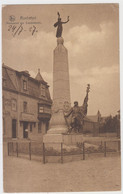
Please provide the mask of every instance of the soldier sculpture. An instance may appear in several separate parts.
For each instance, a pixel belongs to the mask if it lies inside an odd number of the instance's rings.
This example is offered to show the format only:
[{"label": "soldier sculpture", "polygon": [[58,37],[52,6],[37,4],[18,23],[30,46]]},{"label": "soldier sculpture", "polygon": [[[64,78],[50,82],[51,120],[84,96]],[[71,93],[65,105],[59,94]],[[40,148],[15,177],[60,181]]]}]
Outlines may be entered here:
[{"label": "soldier sculpture", "polygon": [[[78,102],[76,100],[74,103],[74,107],[72,107],[68,113],[64,113],[64,115],[68,128],[68,133],[71,133],[72,131],[73,129],[75,133],[80,133],[78,132],[82,131],[83,126],[83,122],[84,118],[87,114],[87,110],[88,104],[87,105],[88,99],[88,94],[90,90],[90,84],[88,84],[86,92],[86,95],[82,106],[78,106]],[[70,124],[68,123],[67,118],[68,117],[70,117],[71,115],[71,119]]]}]

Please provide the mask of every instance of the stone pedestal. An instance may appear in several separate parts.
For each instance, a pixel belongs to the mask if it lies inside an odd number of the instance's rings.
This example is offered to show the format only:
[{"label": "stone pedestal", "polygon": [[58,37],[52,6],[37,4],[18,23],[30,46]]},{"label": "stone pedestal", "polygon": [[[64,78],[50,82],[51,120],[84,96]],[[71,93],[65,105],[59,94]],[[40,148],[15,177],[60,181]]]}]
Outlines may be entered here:
[{"label": "stone pedestal", "polygon": [[59,134],[66,133],[68,130],[64,117],[64,115],[63,110],[59,110],[58,112],[54,112],[52,115],[50,125],[50,131],[49,129],[48,134]]},{"label": "stone pedestal", "polygon": [[63,143],[67,145],[76,145],[78,143],[82,142],[87,139],[91,139],[91,137],[84,137],[83,134],[45,134],[43,140],[43,142],[48,144],[49,142],[49,144],[52,143]]},{"label": "stone pedestal", "polygon": [[59,152],[61,152],[61,142],[62,144],[62,148],[68,150],[66,151],[71,151],[77,149],[75,150],[79,149],[77,147],[77,143],[82,143],[84,139],[83,136],[83,134],[45,134],[43,137],[43,143],[45,143],[45,149],[50,150],[51,150],[52,153],[52,150]]},{"label": "stone pedestal", "polygon": [[53,149],[54,150],[60,152],[61,152],[61,143],[63,143],[63,135],[61,134],[45,134],[43,137],[43,142],[45,145],[45,149],[47,150],[51,150],[51,153]]},{"label": "stone pedestal", "polygon": [[43,142],[47,144],[58,143],[59,143],[59,144],[63,142],[63,135],[61,134],[45,134],[43,138]]}]

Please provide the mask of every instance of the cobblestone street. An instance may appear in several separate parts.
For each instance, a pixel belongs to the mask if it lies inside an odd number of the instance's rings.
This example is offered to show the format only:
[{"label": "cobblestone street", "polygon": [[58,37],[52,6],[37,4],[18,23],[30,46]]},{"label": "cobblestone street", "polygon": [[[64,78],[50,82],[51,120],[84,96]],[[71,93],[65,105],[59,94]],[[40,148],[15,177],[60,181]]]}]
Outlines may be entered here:
[{"label": "cobblestone street", "polygon": [[98,157],[90,158],[86,160],[76,161],[71,162],[62,164],[58,163],[49,163],[43,164],[38,161],[30,161],[26,159],[22,158],[18,158],[6,155],[8,154],[4,152],[5,153],[4,158],[4,176],[3,174],[4,182],[4,191],[7,192],[55,192],[88,191],[115,191],[120,190],[120,175],[121,171],[120,166],[120,156],[114,157]]}]

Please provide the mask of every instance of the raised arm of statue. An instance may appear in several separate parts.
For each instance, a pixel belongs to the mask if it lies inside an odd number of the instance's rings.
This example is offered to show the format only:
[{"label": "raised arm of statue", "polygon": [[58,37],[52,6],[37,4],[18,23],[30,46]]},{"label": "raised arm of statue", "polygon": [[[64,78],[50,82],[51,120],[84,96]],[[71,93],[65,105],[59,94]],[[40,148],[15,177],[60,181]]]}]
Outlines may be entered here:
[{"label": "raised arm of statue", "polygon": [[68,22],[69,20],[69,15],[68,18],[66,22],[62,22],[62,24],[64,24]]}]

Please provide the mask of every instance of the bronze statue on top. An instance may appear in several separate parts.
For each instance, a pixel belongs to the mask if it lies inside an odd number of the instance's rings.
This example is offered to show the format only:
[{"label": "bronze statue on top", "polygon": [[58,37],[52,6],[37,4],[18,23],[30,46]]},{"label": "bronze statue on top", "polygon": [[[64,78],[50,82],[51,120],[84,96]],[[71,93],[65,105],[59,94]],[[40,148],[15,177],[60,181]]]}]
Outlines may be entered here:
[{"label": "bronze statue on top", "polygon": [[[57,15],[58,15],[58,21],[54,24],[54,27],[57,27],[57,32],[56,32],[56,36],[57,38],[62,36],[63,27],[62,27],[62,24],[64,24],[67,23],[69,21],[69,15],[68,18],[66,22],[63,22],[61,20],[59,12],[57,12]],[[58,27],[57,26],[58,26]]]},{"label": "bronze statue on top", "polygon": [[[88,103],[87,105],[88,99],[88,94],[90,90],[90,84],[88,84],[86,92],[86,95],[82,106],[78,106],[78,102],[76,100],[74,103],[74,107],[72,107],[68,113],[64,113],[64,115],[68,128],[68,133],[71,133],[73,129],[75,133],[77,133],[82,132],[83,126],[83,120],[86,115],[87,115],[87,111]],[[72,121],[68,122],[67,117],[70,117],[71,114],[71,120]]]}]

